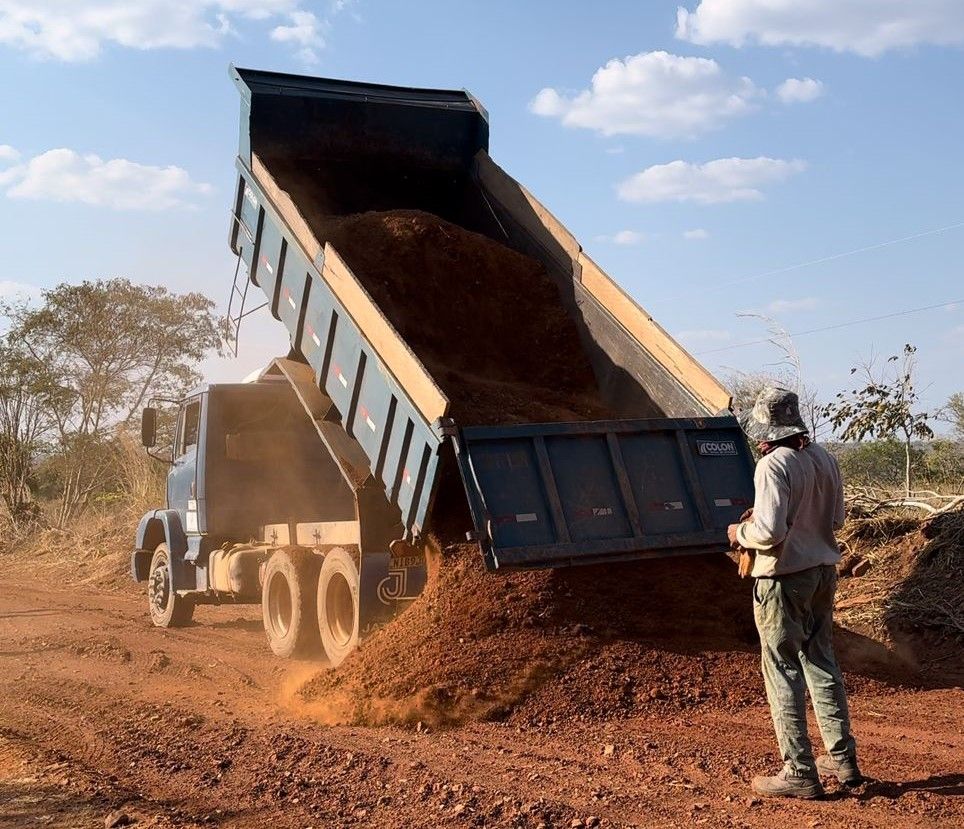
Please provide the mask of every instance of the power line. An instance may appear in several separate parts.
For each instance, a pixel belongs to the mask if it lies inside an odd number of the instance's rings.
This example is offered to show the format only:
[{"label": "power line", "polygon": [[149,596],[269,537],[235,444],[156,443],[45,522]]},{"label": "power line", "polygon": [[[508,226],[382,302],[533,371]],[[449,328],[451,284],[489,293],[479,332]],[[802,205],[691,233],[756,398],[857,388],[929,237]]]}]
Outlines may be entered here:
[{"label": "power line", "polygon": [[[964,303],[964,299],[894,312],[886,314],[854,320],[788,334],[791,338],[804,336],[817,333],[840,329],[860,324],[894,318],[936,309],[946,308]],[[707,350],[696,352],[697,356],[716,353],[749,346],[771,342],[773,338],[763,338],[742,342]]]},{"label": "power line", "polygon": [[704,294],[718,292],[735,285],[758,280],[818,264],[824,263],[852,256],[861,253],[879,249],[964,227],[964,220],[952,224],[881,242],[838,253],[753,275],[740,278],[717,284],[711,287],[699,289],[693,292],[655,299],[654,302],[668,301],[690,297],[695,293]]}]

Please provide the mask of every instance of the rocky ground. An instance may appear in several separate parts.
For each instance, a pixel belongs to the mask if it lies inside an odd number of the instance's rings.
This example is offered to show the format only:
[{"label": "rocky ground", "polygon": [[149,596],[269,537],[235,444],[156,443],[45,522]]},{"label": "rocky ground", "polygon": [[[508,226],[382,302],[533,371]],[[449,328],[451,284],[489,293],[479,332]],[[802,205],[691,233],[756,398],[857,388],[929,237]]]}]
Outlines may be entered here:
[{"label": "rocky ground", "polygon": [[[168,632],[150,627],[140,587],[103,591],[89,585],[69,586],[50,569],[39,580],[28,560],[0,558],[0,829],[42,826],[77,828],[132,824],[141,827],[426,827],[449,826],[568,827],[955,827],[964,825],[962,691],[931,673],[923,683],[865,677],[860,661],[850,657],[853,712],[865,770],[875,779],[852,793],[829,783],[827,799],[808,803],[759,801],[748,790],[750,776],[778,766],[764,699],[727,701],[715,695],[683,706],[655,702],[611,716],[562,704],[554,721],[524,716],[450,727],[324,726],[317,705],[304,703],[303,687],[318,674],[318,664],[277,661],[266,649],[257,608],[201,608],[192,627]],[[581,698],[599,657],[590,651],[575,658],[564,676],[578,677]],[[708,672],[726,672],[730,655],[719,651],[707,659]],[[732,657],[741,666],[747,655],[743,645]],[[604,657],[619,658],[618,642]],[[551,696],[564,700],[562,685]]]}]

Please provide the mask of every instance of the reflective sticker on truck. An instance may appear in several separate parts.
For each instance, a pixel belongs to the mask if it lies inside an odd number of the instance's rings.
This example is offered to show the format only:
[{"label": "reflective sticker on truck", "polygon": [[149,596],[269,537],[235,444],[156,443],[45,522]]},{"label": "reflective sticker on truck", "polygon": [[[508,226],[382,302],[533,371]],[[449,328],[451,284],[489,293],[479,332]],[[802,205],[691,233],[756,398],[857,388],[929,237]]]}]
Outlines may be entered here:
[{"label": "reflective sticker on truck", "polygon": [[372,432],[376,432],[377,428],[375,423],[370,416],[370,414],[366,407],[359,405],[359,413],[365,423]]}]

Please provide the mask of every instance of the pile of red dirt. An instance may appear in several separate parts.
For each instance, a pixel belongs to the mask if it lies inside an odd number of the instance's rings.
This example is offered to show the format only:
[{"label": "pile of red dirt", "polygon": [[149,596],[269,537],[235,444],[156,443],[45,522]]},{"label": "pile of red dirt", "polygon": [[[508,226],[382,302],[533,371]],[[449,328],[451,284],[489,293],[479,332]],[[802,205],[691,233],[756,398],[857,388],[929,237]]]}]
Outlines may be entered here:
[{"label": "pile of red dirt", "polygon": [[288,191],[320,243],[330,242],[409,346],[422,361],[451,402],[452,415],[465,426],[512,422],[576,421],[609,417],[598,395],[597,385],[575,323],[563,306],[559,291],[539,262],[485,236],[467,230],[430,213],[417,210],[372,211],[341,216],[332,214],[318,183],[288,162],[268,161],[279,185]]},{"label": "pile of red dirt", "polygon": [[315,714],[328,721],[373,724],[391,722],[445,726],[469,720],[505,718],[544,725],[564,721],[628,716],[643,706],[681,708],[704,703],[739,705],[759,702],[762,689],[753,643],[755,639],[747,583],[739,583],[731,563],[723,556],[662,559],[606,566],[503,574],[484,572],[475,545],[452,545],[439,557],[427,590],[402,616],[370,637],[338,670],[320,672],[301,689],[299,697]]},{"label": "pile of red dirt", "polygon": [[316,217],[315,234],[331,243],[451,400],[453,417],[467,425],[513,422],[584,420],[607,416],[598,398],[593,372],[582,348],[576,326],[563,307],[557,290],[540,263],[482,235],[468,231],[433,215],[418,211],[368,212],[340,218]]}]

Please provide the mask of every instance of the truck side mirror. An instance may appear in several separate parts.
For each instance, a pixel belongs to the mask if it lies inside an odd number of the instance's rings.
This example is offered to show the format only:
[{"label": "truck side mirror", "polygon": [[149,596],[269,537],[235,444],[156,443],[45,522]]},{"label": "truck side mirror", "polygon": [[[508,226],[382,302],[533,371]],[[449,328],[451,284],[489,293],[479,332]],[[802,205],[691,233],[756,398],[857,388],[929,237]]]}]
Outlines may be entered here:
[{"label": "truck side mirror", "polygon": [[153,448],[156,444],[157,420],[157,410],[151,407],[147,407],[142,410],[141,429],[141,437],[142,445],[148,449]]}]

